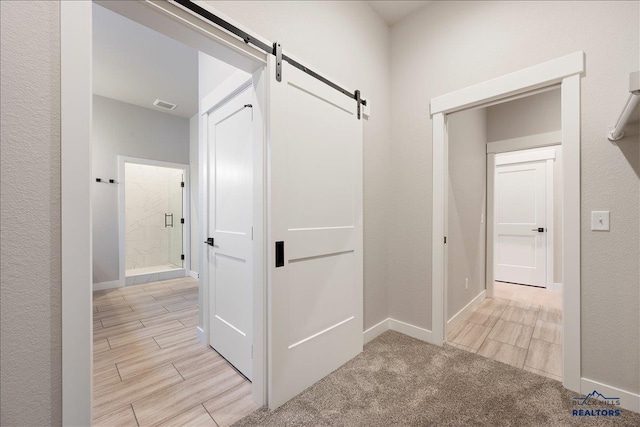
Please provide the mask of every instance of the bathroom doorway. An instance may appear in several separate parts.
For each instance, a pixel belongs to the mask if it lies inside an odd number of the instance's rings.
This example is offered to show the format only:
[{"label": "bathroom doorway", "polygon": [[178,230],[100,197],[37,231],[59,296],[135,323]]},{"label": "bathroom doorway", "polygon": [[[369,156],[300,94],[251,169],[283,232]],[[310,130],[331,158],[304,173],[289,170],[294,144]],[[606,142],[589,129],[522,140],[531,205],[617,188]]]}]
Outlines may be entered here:
[{"label": "bathroom doorway", "polygon": [[188,266],[189,245],[187,240],[189,235],[188,214],[188,166],[185,165],[119,156],[120,190],[120,237],[121,276],[124,276],[125,286],[183,277],[187,276],[185,266]]}]

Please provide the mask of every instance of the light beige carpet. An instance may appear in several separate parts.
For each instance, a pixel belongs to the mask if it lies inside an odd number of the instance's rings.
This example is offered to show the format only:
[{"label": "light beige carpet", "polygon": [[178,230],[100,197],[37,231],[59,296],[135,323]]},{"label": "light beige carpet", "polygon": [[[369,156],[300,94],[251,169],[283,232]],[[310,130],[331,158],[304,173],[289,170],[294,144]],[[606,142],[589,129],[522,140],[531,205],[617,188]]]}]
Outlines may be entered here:
[{"label": "light beige carpet", "polygon": [[622,410],[620,417],[572,417],[572,409],[616,409],[620,407],[582,406],[572,404],[572,398],[580,396],[563,388],[561,383],[511,366],[448,346],[438,347],[390,330],[365,346],[364,352],[275,411],[260,410],[239,421],[235,426],[497,426],[640,426],[640,414]]}]

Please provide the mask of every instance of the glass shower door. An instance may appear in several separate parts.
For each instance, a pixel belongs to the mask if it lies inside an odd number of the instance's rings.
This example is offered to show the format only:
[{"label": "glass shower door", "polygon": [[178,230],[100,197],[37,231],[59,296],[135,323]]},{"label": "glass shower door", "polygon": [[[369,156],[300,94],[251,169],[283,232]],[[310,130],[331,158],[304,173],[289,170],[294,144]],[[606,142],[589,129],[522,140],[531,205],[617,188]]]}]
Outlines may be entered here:
[{"label": "glass shower door", "polygon": [[169,180],[168,211],[166,214],[166,225],[169,229],[168,255],[169,263],[173,265],[177,268],[184,268],[184,262],[183,239],[184,217],[183,210],[184,177],[181,170],[172,170],[174,172]]}]

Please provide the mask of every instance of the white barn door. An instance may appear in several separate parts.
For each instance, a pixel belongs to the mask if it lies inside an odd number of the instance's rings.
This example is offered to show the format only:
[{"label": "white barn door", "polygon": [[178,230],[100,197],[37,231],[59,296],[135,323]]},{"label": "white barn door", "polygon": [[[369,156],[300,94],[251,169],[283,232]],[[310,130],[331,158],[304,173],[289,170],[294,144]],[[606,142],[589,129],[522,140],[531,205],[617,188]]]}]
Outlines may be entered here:
[{"label": "white barn door", "polygon": [[362,120],[357,119],[357,105],[355,101],[283,61],[282,82],[269,75],[270,105],[270,154],[271,196],[269,250],[270,293],[269,406],[275,409],[361,352],[363,347],[363,316]]}]

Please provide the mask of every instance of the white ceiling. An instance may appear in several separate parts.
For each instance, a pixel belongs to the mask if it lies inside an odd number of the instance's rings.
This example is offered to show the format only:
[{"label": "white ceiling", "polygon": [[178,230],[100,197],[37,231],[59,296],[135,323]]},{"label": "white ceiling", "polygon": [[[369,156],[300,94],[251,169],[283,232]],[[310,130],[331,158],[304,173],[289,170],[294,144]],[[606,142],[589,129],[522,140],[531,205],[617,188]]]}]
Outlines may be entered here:
[{"label": "white ceiling", "polygon": [[[198,112],[198,51],[191,48],[98,5],[93,4],[93,90],[95,94],[118,100],[185,118],[191,117]],[[156,98],[179,105],[175,110],[169,111],[153,106]]]},{"label": "white ceiling", "polygon": [[367,1],[370,5],[383,20],[390,26],[391,26],[398,22],[407,16],[415,12],[432,1]]}]

